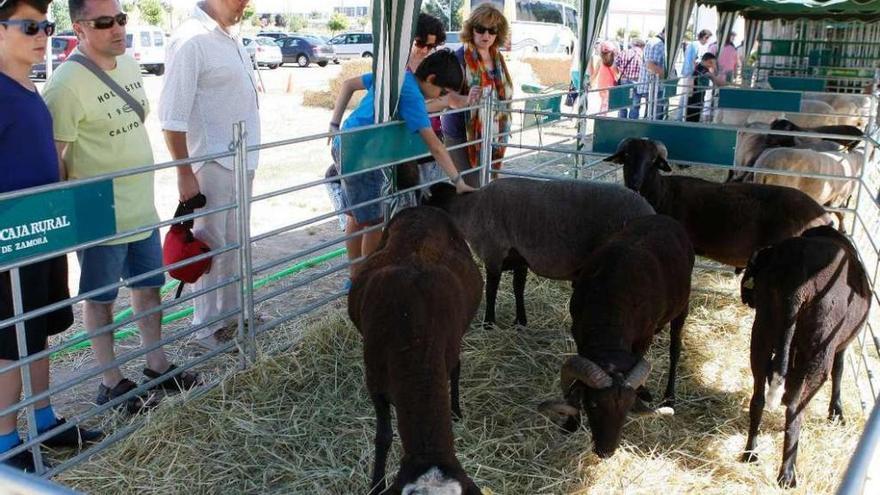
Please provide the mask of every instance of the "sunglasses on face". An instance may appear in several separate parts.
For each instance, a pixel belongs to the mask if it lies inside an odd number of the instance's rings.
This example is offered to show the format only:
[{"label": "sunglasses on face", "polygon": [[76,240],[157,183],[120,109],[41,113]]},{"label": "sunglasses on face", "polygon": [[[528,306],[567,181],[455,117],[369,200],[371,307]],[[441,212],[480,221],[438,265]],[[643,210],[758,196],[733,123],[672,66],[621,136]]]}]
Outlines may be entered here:
[{"label": "sunglasses on face", "polygon": [[[47,36],[51,36],[55,31],[55,23],[47,21],[21,20],[8,20],[6,21],[0,21],[0,25],[18,25],[23,33],[28,36],[35,36],[42,30]],[[0,3],[0,7],[2,7],[3,3]]]},{"label": "sunglasses on face", "polygon": [[432,50],[436,48],[438,44],[434,44],[426,43],[419,39],[415,39],[414,43],[415,43],[416,47],[423,49],[427,49]]},{"label": "sunglasses on face", "polygon": [[128,16],[124,13],[120,13],[114,16],[103,16],[93,19],[79,21],[80,23],[88,25],[97,30],[104,30],[112,28],[116,23],[120,26],[125,26],[128,21]]},{"label": "sunglasses on face", "polygon": [[494,28],[490,28],[480,25],[474,25],[473,28],[474,31],[479,34],[484,34],[488,32],[491,35],[497,35],[497,30]]}]

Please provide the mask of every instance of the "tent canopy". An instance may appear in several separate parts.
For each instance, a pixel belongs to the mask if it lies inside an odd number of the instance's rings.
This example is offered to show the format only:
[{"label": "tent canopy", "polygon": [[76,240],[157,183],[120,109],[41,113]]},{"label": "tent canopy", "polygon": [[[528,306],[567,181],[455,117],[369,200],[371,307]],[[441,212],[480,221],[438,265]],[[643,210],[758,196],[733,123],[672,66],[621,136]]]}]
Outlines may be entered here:
[{"label": "tent canopy", "polygon": [[873,21],[880,20],[880,0],[697,0],[701,5],[714,6],[721,12],[730,11],[738,11],[744,18],[761,20],[782,18],[799,19],[820,19]]}]

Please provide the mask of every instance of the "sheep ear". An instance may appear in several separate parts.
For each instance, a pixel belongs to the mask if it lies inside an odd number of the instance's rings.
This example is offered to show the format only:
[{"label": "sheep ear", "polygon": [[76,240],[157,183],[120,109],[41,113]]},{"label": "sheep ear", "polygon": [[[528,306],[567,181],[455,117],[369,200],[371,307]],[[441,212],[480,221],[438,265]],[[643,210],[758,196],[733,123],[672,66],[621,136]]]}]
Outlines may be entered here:
[{"label": "sheep ear", "polygon": [[665,158],[661,157],[657,157],[655,161],[655,165],[656,165],[658,169],[668,172],[672,172],[672,170],[668,162]]},{"label": "sheep ear", "polygon": [[619,151],[603,160],[606,162],[622,165],[624,164],[624,162],[623,158],[624,152],[623,151]]}]

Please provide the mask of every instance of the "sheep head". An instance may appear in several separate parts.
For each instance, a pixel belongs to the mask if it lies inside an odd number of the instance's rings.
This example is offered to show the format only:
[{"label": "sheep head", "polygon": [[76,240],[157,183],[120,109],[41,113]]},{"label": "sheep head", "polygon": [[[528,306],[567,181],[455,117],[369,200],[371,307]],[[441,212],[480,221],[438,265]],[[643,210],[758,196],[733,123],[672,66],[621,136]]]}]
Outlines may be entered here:
[{"label": "sheep head", "polygon": [[605,159],[604,161],[623,165],[625,185],[632,190],[639,192],[647,178],[657,173],[657,169],[671,173],[672,170],[668,162],[668,150],[662,142],[646,138],[626,138],[619,143],[616,153]]},{"label": "sheep head", "polygon": [[604,458],[612,456],[620,442],[624,420],[637,400],[636,392],[646,381],[652,365],[643,358],[638,358],[635,365],[625,374],[607,371],[595,362],[583,356],[573,356],[566,361],[561,370],[561,385],[567,400],[543,403],[539,408],[542,412],[551,412],[564,421],[563,428],[570,431],[576,429],[579,422],[579,413],[581,408],[586,412],[593,438],[595,453]]},{"label": "sheep head", "polygon": [[402,463],[398,477],[390,492],[405,495],[478,495],[482,493],[477,486],[464,472],[459,465],[449,466],[431,466],[426,468],[409,465],[405,458]]}]

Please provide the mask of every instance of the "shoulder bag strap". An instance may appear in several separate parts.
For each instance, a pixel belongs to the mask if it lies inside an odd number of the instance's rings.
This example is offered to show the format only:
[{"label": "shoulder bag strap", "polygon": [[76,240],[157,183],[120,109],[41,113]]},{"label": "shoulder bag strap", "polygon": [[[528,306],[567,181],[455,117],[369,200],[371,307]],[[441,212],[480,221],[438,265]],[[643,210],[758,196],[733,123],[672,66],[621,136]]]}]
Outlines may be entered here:
[{"label": "shoulder bag strap", "polygon": [[145,120],[145,108],[135,98],[126,91],[103,70],[99,67],[91,60],[80,54],[75,54],[70,56],[67,60],[79,63],[91,72],[107,86],[112,90],[126,103],[133,109],[140,119],[143,124]]}]

